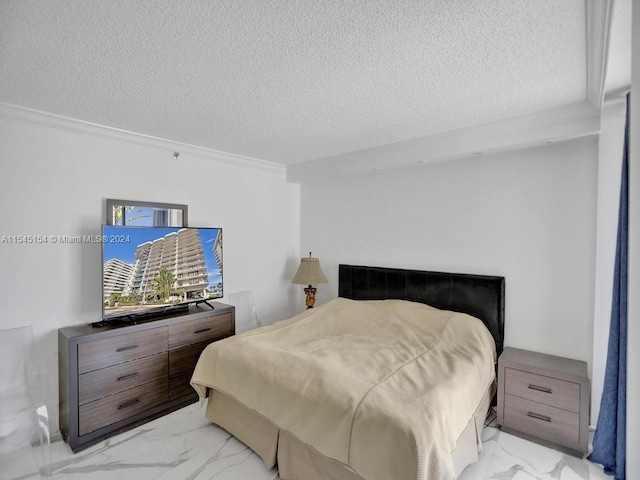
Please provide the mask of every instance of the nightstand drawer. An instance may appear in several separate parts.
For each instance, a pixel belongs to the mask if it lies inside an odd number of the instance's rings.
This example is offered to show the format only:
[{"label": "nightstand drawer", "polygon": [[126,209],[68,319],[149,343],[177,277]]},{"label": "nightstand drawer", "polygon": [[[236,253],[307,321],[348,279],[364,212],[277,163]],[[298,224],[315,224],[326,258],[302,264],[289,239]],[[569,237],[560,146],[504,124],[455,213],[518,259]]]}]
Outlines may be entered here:
[{"label": "nightstand drawer", "polygon": [[211,341],[233,335],[233,323],[231,314],[224,314],[217,316],[193,320],[169,326],[169,348],[173,349],[187,345],[207,341]]},{"label": "nightstand drawer", "polygon": [[511,368],[506,368],[505,373],[505,393],[514,396],[566,410],[576,413],[580,413],[580,384],[551,377],[527,372]]},{"label": "nightstand drawer", "polygon": [[528,433],[539,438],[571,446],[579,444],[580,436],[580,419],[579,414],[510,395],[505,395],[504,402],[504,413],[503,426]]},{"label": "nightstand drawer", "polygon": [[168,362],[166,353],[162,353],[151,356],[79,375],[79,401],[80,405],[159,379],[168,376]]},{"label": "nightstand drawer", "polygon": [[132,416],[168,401],[168,379],[165,378],[118,393],[84,405],[79,407],[79,434],[84,435]]},{"label": "nightstand drawer", "polygon": [[167,327],[158,327],[139,332],[120,335],[104,339],[86,342],[78,345],[78,372],[83,373],[154,354],[167,351]]}]

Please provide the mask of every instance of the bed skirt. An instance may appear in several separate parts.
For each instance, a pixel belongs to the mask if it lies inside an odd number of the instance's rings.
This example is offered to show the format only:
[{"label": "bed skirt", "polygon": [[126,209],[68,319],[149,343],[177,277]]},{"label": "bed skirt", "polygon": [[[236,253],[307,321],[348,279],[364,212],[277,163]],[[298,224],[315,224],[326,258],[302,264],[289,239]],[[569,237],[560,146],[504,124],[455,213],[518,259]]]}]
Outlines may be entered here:
[{"label": "bed skirt", "polygon": [[[310,446],[302,442],[289,432],[280,429],[269,420],[226,394],[214,390],[209,392],[206,416],[208,420],[229,432],[259,455],[268,469],[277,465],[280,477],[284,480],[365,480],[345,464],[325,456]],[[468,465],[477,461],[479,452],[482,446],[481,439],[482,428],[495,391],[495,383],[486,393],[464,431],[459,437],[455,447],[451,453],[456,479]]]}]

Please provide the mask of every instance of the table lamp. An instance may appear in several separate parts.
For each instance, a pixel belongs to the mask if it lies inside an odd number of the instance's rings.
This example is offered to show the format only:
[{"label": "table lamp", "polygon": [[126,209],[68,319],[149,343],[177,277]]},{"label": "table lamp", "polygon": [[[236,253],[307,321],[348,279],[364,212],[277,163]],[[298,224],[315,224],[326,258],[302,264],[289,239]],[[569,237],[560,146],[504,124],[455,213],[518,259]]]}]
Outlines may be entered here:
[{"label": "table lamp", "polygon": [[304,290],[306,297],[306,302],[307,309],[313,308],[316,298],[317,289],[313,286],[314,284],[327,283],[327,280],[322,272],[318,258],[312,257],[310,252],[309,257],[302,257],[299,268],[292,281],[293,284],[308,285]]}]

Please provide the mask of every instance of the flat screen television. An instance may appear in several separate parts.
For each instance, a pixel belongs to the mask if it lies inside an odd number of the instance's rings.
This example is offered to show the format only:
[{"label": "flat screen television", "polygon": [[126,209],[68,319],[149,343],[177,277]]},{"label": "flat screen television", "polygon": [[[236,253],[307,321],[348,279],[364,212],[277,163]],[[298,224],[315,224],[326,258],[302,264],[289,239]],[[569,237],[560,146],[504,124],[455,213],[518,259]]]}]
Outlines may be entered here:
[{"label": "flat screen television", "polygon": [[104,226],[102,228],[102,302],[103,320],[135,318],[141,315],[155,314],[178,308],[186,308],[190,304],[223,297],[222,228]]}]

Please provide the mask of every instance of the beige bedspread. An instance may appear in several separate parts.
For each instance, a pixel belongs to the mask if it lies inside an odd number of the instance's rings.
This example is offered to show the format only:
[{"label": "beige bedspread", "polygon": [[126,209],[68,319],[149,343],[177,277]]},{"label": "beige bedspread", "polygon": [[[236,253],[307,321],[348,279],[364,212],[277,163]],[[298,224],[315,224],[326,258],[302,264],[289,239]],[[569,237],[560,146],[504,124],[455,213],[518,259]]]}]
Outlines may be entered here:
[{"label": "beige bedspread", "polygon": [[209,386],[238,400],[326,456],[345,463],[367,480],[428,480],[453,478],[453,469],[450,452],[494,379],[495,343],[481,321],[465,314],[438,310],[422,304],[396,300],[374,301],[356,301],[339,298],[281,322],[213,343],[203,352],[192,377],[192,384],[203,399]]}]

